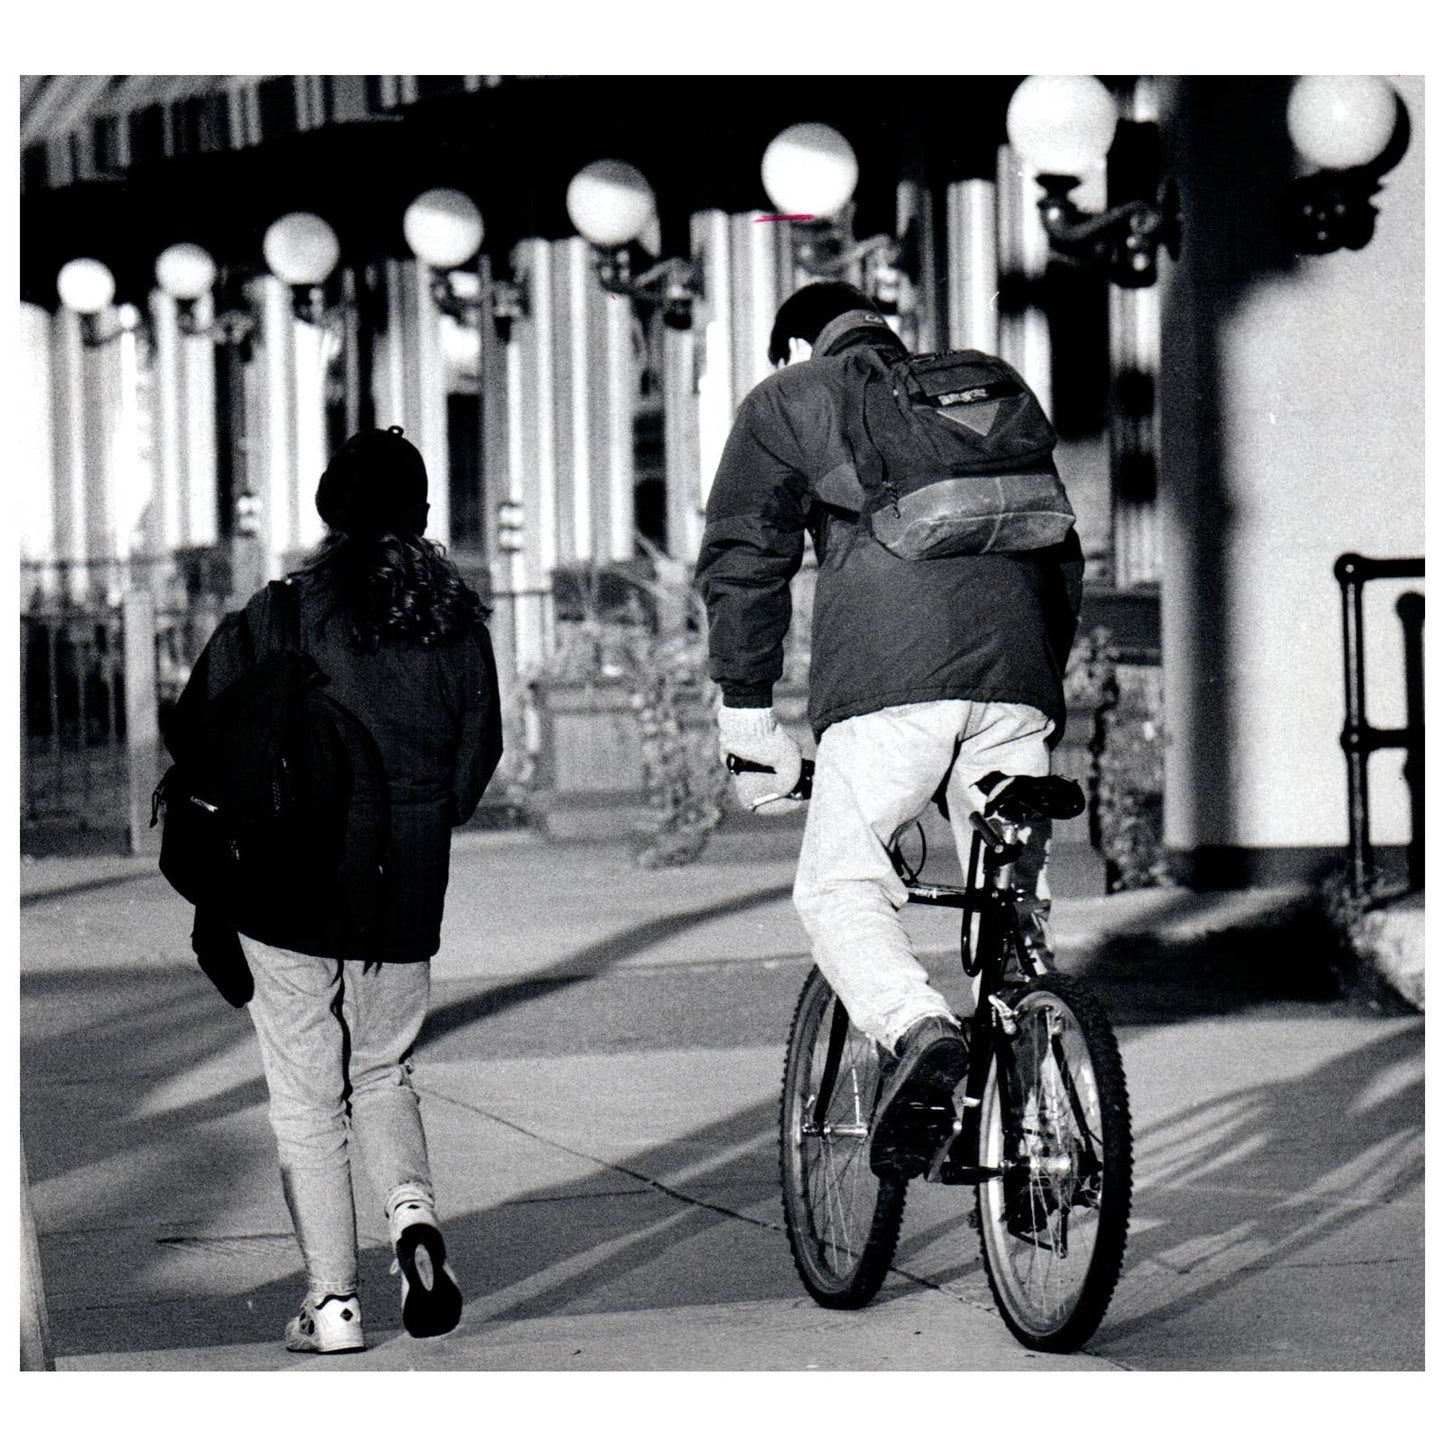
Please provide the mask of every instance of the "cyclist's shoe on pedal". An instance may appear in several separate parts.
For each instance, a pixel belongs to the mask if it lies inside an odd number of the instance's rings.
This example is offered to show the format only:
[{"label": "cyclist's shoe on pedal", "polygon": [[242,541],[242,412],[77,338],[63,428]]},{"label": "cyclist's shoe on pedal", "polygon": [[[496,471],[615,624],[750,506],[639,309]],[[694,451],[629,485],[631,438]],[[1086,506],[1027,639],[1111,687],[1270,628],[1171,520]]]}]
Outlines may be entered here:
[{"label": "cyclist's shoe on pedal", "polygon": [[303,1301],[298,1315],[287,1324],[284,1336],[285,1347],[290,1352],[330,1354],[352,1353],[364,1350],[365,1344],[359,1302],[355,1293],[344,1297],[329,1295],[316,1302],[309,1296]]},{"label": "cyclist's shoe on pedal", "polygon": [[967,1070],[968,1048],[962,1031],[950,1017],[930,1016],[913,1025],[894,1046],[898,1061],[888,1077],[874,1114],[870,1155],[871,1170],[878,1175],[913,1178],[929,1168],[939,1148],[952,1132],[955,1116],[952,1092]]}]

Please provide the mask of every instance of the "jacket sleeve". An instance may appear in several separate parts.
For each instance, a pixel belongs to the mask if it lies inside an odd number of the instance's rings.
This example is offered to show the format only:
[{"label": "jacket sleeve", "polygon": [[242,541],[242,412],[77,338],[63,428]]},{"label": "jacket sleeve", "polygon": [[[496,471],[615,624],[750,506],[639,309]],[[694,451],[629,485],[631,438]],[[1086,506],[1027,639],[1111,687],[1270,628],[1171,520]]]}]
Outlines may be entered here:
[{"label": "jacket sleeve", "polygon": [[1061,673],[1066,669],[1081,610],[1084,563],[1081,545],[1076,531],[1071,529],[1063,541],[1046,550],[1040,559],[1044,569],[1044,614],[1050,647]]},{"label": "jacket sleeve", "polygon": [[772,685],[782,676],[785,640],[791,618],[790,581],[801,565],[811,493],[805,476],[784,454],[789,431],[775,414],[776,402],[755,392],[746,399],[730,433],[709,496],[696,576],[708,613],[710,676],[722,686],[724,701],[731,706],[765,706],[771,702]]},{"label": "jacket sleeve", "polygon": [[465,823],[475,811],[503,753],[500,701],[496,667],[489,633],[483,627],[466,638],[457,648],[457,670],[449,679],[452,705],[458,722],[458,743],[451,788],[452,826]]}]

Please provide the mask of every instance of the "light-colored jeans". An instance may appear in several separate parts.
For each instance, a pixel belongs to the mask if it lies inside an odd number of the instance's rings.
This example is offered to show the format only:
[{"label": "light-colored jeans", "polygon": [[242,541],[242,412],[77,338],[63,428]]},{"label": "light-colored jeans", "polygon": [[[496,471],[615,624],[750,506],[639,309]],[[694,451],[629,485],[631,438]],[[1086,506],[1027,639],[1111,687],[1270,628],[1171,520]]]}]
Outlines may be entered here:
[{"label": "light-colored jeans", "polygon": [[351,1294],[357,1289],[357,1227],[352,1188],[351,1147],[354,1140],[388,1214],[408,1198],[435,1204],[419,1104],[412,1082],[412,1050],[428,1009],[430,961],[380,964],[312,957],[242,938],[256,986],[249,1008],[259,1041],[270,1099],[269,1117],[277,1142],[283,1187],[313,1297]]},{"label": "light-colored jeans", "polygon": [[[943,996],[931,987],[897,913],[908,896],[886,853],[895,830],[921,814],[946,774],[950,777],[946,795],[956,845],[966,868],[970,838],[969,813],[982,807],[985,797],[973,784],[989,773],[1041,776],[1049,773],[1048,735],[1053,725],[1040,710],[1021,704],[942,700],[892,707],[832,724],[821,737],[793,898],[812,945],[815,960],[858,1028],[888,1048],[922,1017],[952,1013]],[[1046,920],[1049,900],[1045,871],[1049,825],[1034,824],[1013,880],[1036,900],[1024,912],[1031,947],[1047,952]]]}]

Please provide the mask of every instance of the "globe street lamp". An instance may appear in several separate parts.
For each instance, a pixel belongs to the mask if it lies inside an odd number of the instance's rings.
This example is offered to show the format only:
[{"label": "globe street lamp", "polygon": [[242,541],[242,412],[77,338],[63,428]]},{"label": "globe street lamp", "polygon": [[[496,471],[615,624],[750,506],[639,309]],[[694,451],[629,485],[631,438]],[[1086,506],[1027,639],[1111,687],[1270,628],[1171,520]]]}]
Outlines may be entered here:
[{"label": "globe street lamp", "polygon": [[1292,87],[1286,109],[1286,123],[1294,148],[1305,162],[1321,169],[1296,181],[1286,189],[1282,224],[1293,250],[1305,254],[1325,254],[1341,248],[1360,249],[1372,239],[1377,212],[1371,201],[1384,172],[1399,158],[1390,148],[1396,138],[1400,107],[1394,88],[1377,76],[1300,76]]},{"label": "globe street lamp", "polygon": [[890,305],[897,300],[901,272],[911,275],[916,269],[912,233],[900,240],[884,233],[857,243],[853,236],[853,198],[860,172],[853,147],[839,131],[823,123],[805,122],[788,126],[767,145],[761,161],[761,179],[766,193],[777,214],[770,219],[798,226],[801,241],[796,260],[812,276],[835,279],[861,266],[866,291]]},{"label": "globe street lamp", "polygon": [[1009,140],[1045,193],[1038,203],[1042,222],[1056,256],[1077,263],[1106,263],[1114,283],[1124,287],[1146,287],[1157,279],[1157,251],[1162,247],[1173,257],[1179,250],[1178,192],[1172,180],[1162,182],[1155,197],[1132,199],[1095,215],[1084,212],[1069,197],[1087,171],[1104,164],[1115,135],[1119,114],[1111,93],[1095,76],[1035,76],[1026,77],[1011,97],[1006,118]]},{"label": "globe street lamp", "polygon": [[294,313],[301,319],[319,325],[326,315],[321,287],[336,268],[340,255],[339,241],[333,229],[322,217],[310,212],[291,212],[274,221],[263,236],[263,255],[271,273],[292,288]]},{"label": "globe street lamp", "polygon": [[429,269],[431,296],[440,311],[465,325],[471,325],[489,306],[502,336],[512,321],[527,313],[522,287],[513,282],[489,278],[489,296],[484,296],[475,276],[459,277],[456,273],[478,256],[485,233],[482,215],[473,201],[461,191],[449,188],[433,188],[422,193],[408,206],[403,218],[403,234],[412,253]]},{"label": "globe street lamp", "polygon": [[569,183],[565,201],[569,216],[580,235],[592,245],[599,282],[607,292],[662,303],[664,323],[677,330],[691,326],[691,303],[701,295],[700,276],[692,259],[666,258],[634,276],[632,251],[643,232],[656,218],[656,200],[650,184],[638,169],[625,161],[604,158],[582,168]]}]

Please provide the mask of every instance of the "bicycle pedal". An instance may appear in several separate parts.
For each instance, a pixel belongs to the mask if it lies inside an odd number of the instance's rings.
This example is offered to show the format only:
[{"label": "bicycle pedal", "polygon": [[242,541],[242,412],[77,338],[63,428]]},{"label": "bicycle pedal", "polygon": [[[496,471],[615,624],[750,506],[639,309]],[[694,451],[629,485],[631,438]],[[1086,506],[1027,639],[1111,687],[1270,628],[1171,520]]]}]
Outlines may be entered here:
[{"label": "bicycle pedal", "polygon": [[950,1153],[962,1129],[962,1121],[955,1116],[952,1121],[951,1127],[945,1137],[941,1140],[928,1167],[924,1172],[926,1180],[930,1182],[942,1182],[942,1174]]}]

